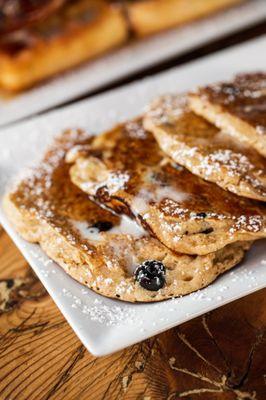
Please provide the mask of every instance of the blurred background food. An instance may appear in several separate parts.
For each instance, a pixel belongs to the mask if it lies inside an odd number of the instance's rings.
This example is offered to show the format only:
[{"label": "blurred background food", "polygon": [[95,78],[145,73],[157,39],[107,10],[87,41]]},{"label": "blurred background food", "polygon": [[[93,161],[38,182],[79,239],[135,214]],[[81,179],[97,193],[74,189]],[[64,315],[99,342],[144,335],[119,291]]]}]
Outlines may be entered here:
[{"label": "blurred background food", "polygon": [[140,0],[133,1],[118,0],[49,0],[45,1],[37,0],[0,0],[0,86],[4,89],[10,91],[17,91],[25,89],[53,75],[75,66],[102,53],[121,45],[130,40],[152,34],[208,15],[214,12],[242,2],[243,0]]}]

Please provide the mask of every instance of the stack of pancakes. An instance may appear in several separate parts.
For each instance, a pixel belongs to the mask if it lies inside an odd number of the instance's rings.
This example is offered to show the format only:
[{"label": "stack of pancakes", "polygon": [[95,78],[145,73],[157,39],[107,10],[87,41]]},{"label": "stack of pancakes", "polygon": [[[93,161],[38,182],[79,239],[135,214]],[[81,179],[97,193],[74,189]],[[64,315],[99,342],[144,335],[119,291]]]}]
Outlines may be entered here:
[{"label": "stack of pancakes", "polygon": [[266,120],[265,116],[266,100],[266,74],[256,73],[238,76],[232,82],[218,83],[184,95],[167,95],[155,100],[143,116],[118,126],[98,136],[92,137],[84,131],[70,130],[58,138],[34,173],[22,181],[14,191],[6,195],[4,202],[6,212],[23,238],[32,242],[38,242],[49,256],[64,268],[72,277],[103,295],[129,301],[156,301],[187,294],[208,285],[219,275],[239,263],[254,240],[266,237]]},{"label": "stack of pancakes", "polygon": [[100,0],[0,0],[0,87],[5,90],[16,91],[25,89],[44,79],[77,65],[102,53],[121,45],[133,37],[143,36],[205,16],[222,9],[239,3],[244,0]]}]

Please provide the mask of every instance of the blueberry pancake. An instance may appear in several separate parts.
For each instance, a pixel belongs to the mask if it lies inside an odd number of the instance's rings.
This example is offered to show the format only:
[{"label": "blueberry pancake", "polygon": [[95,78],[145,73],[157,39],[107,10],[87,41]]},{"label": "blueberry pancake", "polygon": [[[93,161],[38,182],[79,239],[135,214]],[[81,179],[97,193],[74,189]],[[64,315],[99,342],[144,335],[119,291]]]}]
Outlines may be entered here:
[{"label": "blueberry pancake", "polygon": [[[2,13],[3,22],[0,21],[0,87],[10,91],[18,91],[31,86],[36,83],[53,75],[75,66],[86,60],[96,56],[126,41],[128,36],[128,29],[126,20],[120,6],[104,0],[58,0],[48,1],[46,5],[39,1],[26,3],[36,3],[37,5],[28,8],[24,12],[9,16]],[[17,3],[25,3],[21,0]]]},{"label": "blueberry pancake", "polygon": [[41,164],[10,193],[4,198],[4,208],[9,218],[23,238],[31,242],[39,243],[45,252],[76,280],[103,295],[133,302],[138,301],[145,302],[162,300],[175,296],[184,295],[210,284],[217,276],[240,262],[251,242],[238,242],[227,246],[221,250],[205,256],[189,256],[172,252],[136,223],[125,216],[118,216],[100,207],[89,200],[87,195],[70,182],[69,167],[65,162],[66,151],[76,143],[88,144],[91,140],[81,131],[68,131],[59,139],[47,154]]},{"label": "blueberry pancake", "polygon": [[172,162],[160,149],[152,134],[144,130],[141,118],[116,127],[112,130],[95,138],[89,146],[79,146],[70,150],[67,156],[67,162],[74,163],[70,171],[72,182],[91,196],[95,200],[113,209],[118,213],[123,212],[136,219],[166,246],[174,251],[190,254],[197,254],[204,255],[222,248],[229,243],[241,240],[251,240],[266,237],[266,205],[255,201],[239,197],[229,192],[225,191],[215,184],[207,182],[194,175],[181,166]]},{"label": "blueberry pancake", "polygon": [[227,7],[235,5],[244,0],[166,0],[134,0],[127,2],[127,11],[132,30],[139,36],[143,36],[157,32],[175,26],[186,23],[199,18],[204,17],[214,12],[218,11]]},{"label": "blueberry pancake", "polygon": [[218,127],[236,138],[240,141],[249,145],[254,148],[266,158],[266,73],[250,73],[246,74],[237,75],[233,81],[218,83],[208,86],[200,88],[195,92],[190,95],[190,106],[194,112],[203,117]]},{"label": "blueberry pancake", "polygon": [[224,189],[245,197],[266,201],[266,159],[255,150],[240,142],[235,138],[221,131],[204,119],[191,111],[187,105],[187,95],[168,95],[155,100],[152,104],[144,119],[144,124],[145,128],[153,133],[159,145],[166,154],[176,162],[184,166],[193,173],[208,181],[215,183]]}]

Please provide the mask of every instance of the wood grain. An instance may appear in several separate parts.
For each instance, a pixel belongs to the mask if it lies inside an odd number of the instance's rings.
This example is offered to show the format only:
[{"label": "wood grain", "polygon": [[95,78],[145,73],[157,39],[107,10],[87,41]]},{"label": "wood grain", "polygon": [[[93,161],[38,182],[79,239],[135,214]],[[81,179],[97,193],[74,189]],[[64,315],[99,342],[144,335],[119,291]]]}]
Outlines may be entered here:
[{"label": "wood grain", "polygon": [[266,394],[266,291],[260,291],[155,337],[110,356],[95,358],[85,349],[25,261],[6,234],[0,229],[0,333],[0,400],[46,400],[50,399],[63,400],[120,400],[175,400],[179,399],[202,400],[266,400]]}]

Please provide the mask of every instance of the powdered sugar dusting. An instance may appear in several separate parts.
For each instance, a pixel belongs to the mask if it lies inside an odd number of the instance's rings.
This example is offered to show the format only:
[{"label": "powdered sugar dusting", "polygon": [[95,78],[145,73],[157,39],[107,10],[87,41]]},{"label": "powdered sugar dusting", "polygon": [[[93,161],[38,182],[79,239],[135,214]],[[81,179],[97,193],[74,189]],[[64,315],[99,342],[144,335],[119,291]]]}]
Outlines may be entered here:
[{"label": "powdered sugar dusting", "polygon": [[[254,196],[260,200],[266,200],[266,167],[263,157],[250,147],[235,139],[231,136],[209,124],[206,120],[193,113],[188,107],[187,100],[187,95],[170,95],[161,97],[152,103],[146,117],[146,124],[154,133],[162,149],[176,162],[184,166],[194,173],[209,181],[217,183],[222,187],[235,193],[246,196]],[[215,118],[218,126],[221,125],[217,121],[220,117],[218,112]],[[193,109],[197,111],[196,105],[192,102]],[[218,91],[215,84],[213,89]]]},{"label": "powdered sugar dusting", "polygon": [[154,173],[149,170],[142,174],[142,179],[145,184],[140,190],[133,198],[131,203],[132,211],[136,214],[144,215],[145,220],[148,216],[148,215],[145,216],[149,208],[150,203],[157,203],[159,204],[163,201],[172,201],[178,208],[178,204],[181,204],[190,197],[190,194],[184,191],[180,187],[180,191],[175,187],[168,185],[163,185],[160,180],[154,177]]},{"label": "powdered sugar dusting", "polygon": [[265,156],[266,138],[265,139],[266,125],[265,111],[266,109],[266,75],[264,72],[258,73],[239,74],[231,81],[213,84],[200,89],[198,94],[201,100],[210,106],[206,107],[200,107],[199,113],[206,116],[208,120],[214,123],[218,126],[245,143],[249,143],[253,147],[260,153]]},{"label": "powdered sugar dusting", "polygon": [[237,231],[247,231],[255,233],[261,231],[263,228],[263,222],[261,216],[247,216],[243,215],[239,217],[235,221],[234,225],[229,231],[231,234]]},{"label": "powdered sugar dusting", "polygon": [[134,308],[126,308],[116,305],[109,306],[105,304],[103,300],[96,298],[92,304],[88,305],[77,296],[72,294],[69,290],[63,288],[62,291],[63,296],[64,296],[71,300],[71,307],[80,310],[83,316],[88,318],[92,321],[99,323],[108,327],[111,326],[118,326],[116,327],[132,325],[140,326],[143,324],[143,320],[139,318],[138,314]]}]

